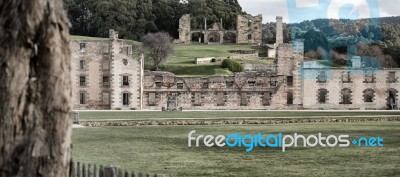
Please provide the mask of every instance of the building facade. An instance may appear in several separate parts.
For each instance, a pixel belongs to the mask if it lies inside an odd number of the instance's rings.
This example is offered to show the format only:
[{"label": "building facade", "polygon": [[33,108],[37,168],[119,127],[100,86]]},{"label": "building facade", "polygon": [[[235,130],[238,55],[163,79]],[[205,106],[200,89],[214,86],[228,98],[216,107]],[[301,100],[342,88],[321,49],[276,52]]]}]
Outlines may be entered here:
[{"label": "building facade", "polygon": [[72,51],[72,72],[74,104],[74,109],[129,109],[133,110],[140,109],[141,102],[140,94],[141,84],[141,62],[132,58],[132,45],[125,44],[123,40],[118,39],[118,33],[110,29],[109,40],[103,41],[73,41],[69,43]]},{"label": "building facade", "polygon": [[381,110],[398,109],[400,82],[400,68],[373,68],[363,67],[360,63],[360,57],[352,57],[353,65],[347,68],[335,68],[324,66],[315,61],[304,61],[302,46],[302,41],[295,41],[291,44],[281,43],[276,48],[276,61],[268,69],[238,73],[225,77],[180,77],[168,72],[143,71],[143,58],[132,58],[132,46],[124,44],[123,40],[118,39],[118,34],[111,30],[109,41],[77,41],[71,42],[73,64],[72,68],[73,90],[75,101],[75,109],[135,110],[139,109],[148,110],[290,110],[297,109],[320,110]]}]

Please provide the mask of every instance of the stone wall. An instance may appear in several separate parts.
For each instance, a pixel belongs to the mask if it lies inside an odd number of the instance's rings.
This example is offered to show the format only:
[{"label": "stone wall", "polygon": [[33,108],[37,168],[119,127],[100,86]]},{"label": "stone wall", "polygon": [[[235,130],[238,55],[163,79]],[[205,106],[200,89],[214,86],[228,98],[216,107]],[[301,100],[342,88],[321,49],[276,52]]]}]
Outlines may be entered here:
[{"label": "stone wall", "polygon": [[144,109],[160,110],[167,107],[168,96],[177,95],[177,107],[186,110],[246,110],[271,109],[274,103],[270,101],[282,82],[282,78],[277,76],[272,72],[262,71],[264,72],[252,72],[238,73],[230,77],[216,77],[204,78],[182,77],[177,77],[171,73],[163,72],[154,72],[146,71],[144,79]]},{"label": "stone wall", "polygon": [[[385,69],[376,71],[374,82],[368,83],[366,81],[368,74],[371,70],[365,69],[339,70],[339,69],[334,70],[328,69],[304,69],[304,73],[305,77],[303,87],[304,85],[303,94],[303,107],[306,109],[337,109],[344,110],[348,109],[375,110],[384,110],[389,109],[388,103],[389,91],[394,91],[396,95],[397,104],[399,100],[398,91],[400,91],[400,83],[397,81],[390,83],[388,77],[390,72],[394,72],[398,79],[400,75],[400,69]],[[343,100],[342,89],[350,89],[350,104],[342,104]],[[319,92],[320,89],[324,89],[328,92],[325,103],[320,102],[318,98]],[[364,96],[367,89],[373,91],[373,97],[372,102],[366,102]],[[318,82],[318,77],[321,72],[326,72],[327,77],[326,82]],[[350,81],[347,80],[347,76],[350,76]]]},{"label": "stone wall", "polygon": [[247,15],[246,16],[238,15],[237,20],[237,41],[236,39],[237,44],[259,44],[259,46],[262,42],[262,15],[255,16]]},{"label": "stone wall", "polygon": [[[108,86],[103,86],[102,81],[102,76],[108,74],[108,72],[102,69],[102,60],[109,60],[109,54],[106,52],[109,47],[108,42],[94,41],[74,41],[70,43],[72,55],[71,56],[71,75],[73,84],[72,89],[74,101],[74,109],[110,109],[110,105],[103,102],[102,93],[109,91],[110,87]],[[80,104],[80,94],[83,93],[84,104]],[[80,77],[84,77],[85,81],[81,87],[80,81]],[[83,70],[81,67],[81,60],[83,63]]]}]

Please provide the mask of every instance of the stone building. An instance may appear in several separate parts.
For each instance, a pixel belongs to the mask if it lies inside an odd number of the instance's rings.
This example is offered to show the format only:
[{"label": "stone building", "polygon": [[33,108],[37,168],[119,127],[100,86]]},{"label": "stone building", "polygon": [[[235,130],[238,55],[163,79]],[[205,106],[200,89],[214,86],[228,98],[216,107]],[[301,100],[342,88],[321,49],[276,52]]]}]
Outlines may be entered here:
[{"label": "stone building", "polygon": [[74,109],[140,109],[141,104],[140,99],[141,78],[140,62],[132,58],[132,45],[125,44],[123,40],[118,39],[118,33],[110,29],[109,40],[101,41],[78,41],[73,41],[69,43],[72,51],[72,64],[71,66],[72,72],[74,104]]},{"label": "stone building", "polygon": [[288,110],[299,109],[322,110],[379,110],[398,109],[400,82],[400,68],[373,68],[362,66],[361,57],[355,56],[351,58],[353,65],[347,68],[335,68],[321,65],[319,61],[304,61],[303,46],[302,41],[294,41],[290,44],[282,43],[276,47],[276,61],[264,70],[244,72],[225,77],[180,77],[168,72],[161,72],[143,71],[143,59],[132,59],[132,46],[127,44],[117,38],[117,33],[111,30],[109,41],[71,41],[72,57],[72,64],[73,92],[75,100],[75,109],[117,109],[172,110]]},{"label": "stone building", "polygon": [[208,29],[207,19],[204,20],[204,29],[191,29],[191,18],[190,14],[186,14],[181,17],[179,21],[179,42],[186,44],[197,43],[220,44],[226,43],[247,44],[254,44],[261,45],[262,41],[262,15],[255,16],[247,15],[237,15],[237,25],[236,30],[228,30],[223,28],[223,19],[219,23],[215,23]]}]

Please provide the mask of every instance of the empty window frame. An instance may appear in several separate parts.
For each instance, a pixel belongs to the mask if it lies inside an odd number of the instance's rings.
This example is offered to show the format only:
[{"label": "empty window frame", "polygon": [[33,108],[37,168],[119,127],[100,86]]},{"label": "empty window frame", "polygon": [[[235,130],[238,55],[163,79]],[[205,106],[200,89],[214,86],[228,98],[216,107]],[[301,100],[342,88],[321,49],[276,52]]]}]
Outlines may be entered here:
[{"label": "empty window frame", "polygon": [[392,71],[390,73],[389,71],[388,81],[389,83],[393,83],[397,82],[396,73],[397,72]]},{"label": "empty window frame", "polygon": [[318,103],[323,104],[327,102],[328,98],[328,91],[325,89],[319,89],[318,92]]},{"label": "empty window frame", "polygon": [[123,100],[123,105],[126,106],[128,106],[130,103],[130,96],[129,98],[130,94],[128,93],[123,93],[123,98],[122,102]]},{"label": "empty window frame", "polygon": [[80,76],[79,82],[80,80],[80,86],[83,87],[87,85],[86,82],[86,76]]},{"label": "empty window frame", "polygon": [[346,88],[344,89],[342,89],[341,94],[341,103],[339,104],[352,104],[351,95],[352,91],[350,89]]},{"label": "empty window frame", "polygon": [[123,78],[122,85],[125,86],[129,86],[129,76],[123,76]]},{"label": "empty window frame", "polygon": [[287,95],[287,105],[293,105],[293,93],[292,92],[288,92]]},{"label": "empty window frame", "polygon": [[293,87],[293,76],[287,76],[287,86],[289,87]]},{"label": "empty window frame", "polygon": [[82,105],[86,104],[86,93],[82,92],[80,92],[79,95],[80,104]]},{"label": "empty window frame", "polygon": [[345,83],[351,83],[351,79],[350,72],[342,72],[342,82]]},{"label": "empty window frame", "polygon": [[372,89],[366,89],[364,92],[364,102],[369,103],[375,102],[374,101],[375,91]]},{"label": "empty window frame", "polygon": [[81,53],[86,52],[86,44],[84,43],[80,43],[80,52],[83,52]]},{"label": "empty window frame", "polygon": [[327,81],[327,75],[325,71],[320,71],[318,77],[317,78],[317,82],[320,83],[326,83]]},{"label": "empty window frame", "polygon": [[85,60],[80,60],[79,67],[80,70],[85,70],[86,68],[86,64]]}]

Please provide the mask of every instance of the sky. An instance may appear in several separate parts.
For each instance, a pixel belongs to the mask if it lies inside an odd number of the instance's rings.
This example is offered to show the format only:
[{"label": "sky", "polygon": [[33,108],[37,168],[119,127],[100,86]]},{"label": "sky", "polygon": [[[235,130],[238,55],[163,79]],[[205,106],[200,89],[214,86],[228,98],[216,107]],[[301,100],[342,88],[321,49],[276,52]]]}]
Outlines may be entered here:
[{"label": "sky", "polygon": [[283,16],[285,22],[297,22],[305,20],[310,20],[320,18],[343,18],[358,19],[359,17],[363,18],[374,17],[400,16],[400,9],[397,3],[398,0],[238,0],[244,11],[253,15],[263,14],[263,22],[274,22],[277,16]]}]

